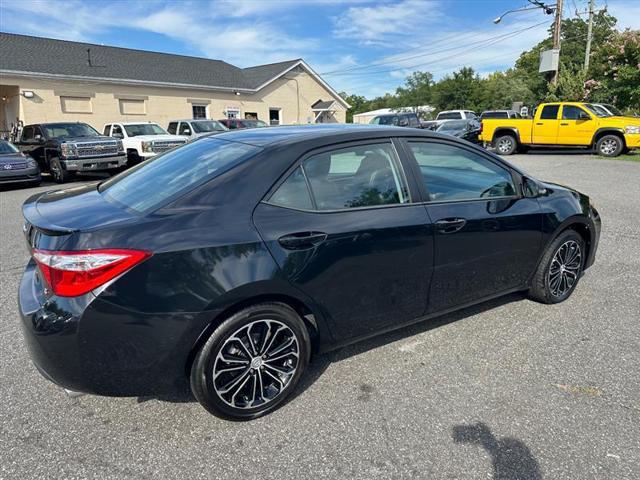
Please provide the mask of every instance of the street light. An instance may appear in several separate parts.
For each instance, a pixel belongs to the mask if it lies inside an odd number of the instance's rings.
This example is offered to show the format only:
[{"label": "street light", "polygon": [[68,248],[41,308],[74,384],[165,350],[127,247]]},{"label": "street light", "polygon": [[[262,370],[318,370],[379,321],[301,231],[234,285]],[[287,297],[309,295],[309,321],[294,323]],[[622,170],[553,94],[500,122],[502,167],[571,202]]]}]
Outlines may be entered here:
[{"label": "street light", "polygon": [[535,3],[535,6],[509,10],[505,12],[498,17],[493,20],[493,23],[496,24],[500,23],[503,17],[511,13],[526,11],[538,9],[542,9],[545,14],[551,14],[555,12],[556,5],[548,5]]}]

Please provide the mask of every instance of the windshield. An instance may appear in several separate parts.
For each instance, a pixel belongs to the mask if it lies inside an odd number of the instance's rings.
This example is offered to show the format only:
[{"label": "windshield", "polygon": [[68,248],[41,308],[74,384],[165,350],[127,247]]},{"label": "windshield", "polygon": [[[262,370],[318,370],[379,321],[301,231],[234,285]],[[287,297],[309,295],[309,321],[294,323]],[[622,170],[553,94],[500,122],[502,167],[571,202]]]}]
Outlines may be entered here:
[{"label": "windshield", "polygon": [[437,115],[436,119],[439,120],[457,119],[461,119],[463,115],[459,112],[442,112]]},{"label": "windshield", "polygon": [[259,120],[242,120],[241,122],[245,128],[256,128],[265,127],[269,126],[264,122]]},{"label": "windshield", "polygon": [[224,131],[228,130],[226,127],[217,121],[213,120],[204,120],[200,121],[192,121],[191,124],[193,129],[195,133],[201,133],[219,131]]},{"label": "windshield", "polygon": [[106,199],[141,213],[151,210],[225,172],[253,156],[262,149],[251,145],[206,137],[165,154],[154,157],[101,184],[99,189]]},{"label": "windshield", "polygon": [[19,153],[19,150],[12,144],[6,141],[0,141],[0,155],[13,154]]},{"label": "windshield", "polygon": [[467,122],[463,121],[448,121],[441,124],[441,126],[436,130],[439,131],[445,131],[462,130],[466,128],[467,124]]},{"label": "windshield", "polygon": [[136,124],[134,125],[124,125],[124,128],[127,134],[127,136],[132,137],[143,135],[163,135],[168,133],[157,124]]},{"label": "windshield", "polygon": [[61,123],[57,124],[46,124],[42,125],[48,138],[78,137],[90,137],[99,136],[99,133],[89,125],[82,123]]}]

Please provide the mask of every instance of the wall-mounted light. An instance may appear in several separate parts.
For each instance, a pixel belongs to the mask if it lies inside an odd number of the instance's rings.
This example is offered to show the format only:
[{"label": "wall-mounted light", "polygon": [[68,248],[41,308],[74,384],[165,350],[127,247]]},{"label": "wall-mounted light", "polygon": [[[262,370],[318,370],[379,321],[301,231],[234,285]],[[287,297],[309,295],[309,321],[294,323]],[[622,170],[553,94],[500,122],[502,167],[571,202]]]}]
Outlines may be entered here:
[{"label": "wall-mounted light", "polygon": [[3,102],[7,100],[7,96],[2,96],[2,100]]},{"label": "wall-mounted light", "polygon": [[25,98],[33,98],[34,96],[34,92],[32,91],[28,91],[26,90],[22,92],[22,93]]},{"label": "wall-mounted light", "polygon": [[242,94],[238,91],[234,91],[234,93],[236,96],[240,96]]}]

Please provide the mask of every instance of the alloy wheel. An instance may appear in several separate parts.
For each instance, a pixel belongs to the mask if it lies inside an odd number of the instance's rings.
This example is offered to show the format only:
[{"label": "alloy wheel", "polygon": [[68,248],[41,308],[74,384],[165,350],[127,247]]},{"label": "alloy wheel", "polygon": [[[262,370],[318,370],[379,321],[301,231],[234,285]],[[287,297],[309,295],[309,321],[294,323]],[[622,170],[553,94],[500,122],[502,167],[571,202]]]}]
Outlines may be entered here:
[{"label": "alloy wheel", "polygon": [[550,265],[547,281],[551,294],[557,298],[563,297],[572,289],[578,279],[582,263],[582,254],[580,245],[576,241],[570,240],[561,245],[555,253]]},{"label": "alloy wheel", "polygon": [[277,398],[288,386],[295,374],[299,364],[300,346],[297,336],[286,324],[276,320],[264,319],[251,322],[235,331],[224,343],[217,354],[213,367],[213,383],[217,396],[225,403],[233,408],[248,409],[264,406]]},{"label": "alloy wheel", "polygon": [[601,153],[605,155],[612,155],[618,148],[618,144],[616,140],[609,138],[610,139],[605,139],[601,144],[600,149]]},{"label": "alloy wheel", "polygon": [[506,153],[511,151],[512,147],[512,140],[511,140],[507,138],[503,138],[498,142],[497,149],[500,153]]}]

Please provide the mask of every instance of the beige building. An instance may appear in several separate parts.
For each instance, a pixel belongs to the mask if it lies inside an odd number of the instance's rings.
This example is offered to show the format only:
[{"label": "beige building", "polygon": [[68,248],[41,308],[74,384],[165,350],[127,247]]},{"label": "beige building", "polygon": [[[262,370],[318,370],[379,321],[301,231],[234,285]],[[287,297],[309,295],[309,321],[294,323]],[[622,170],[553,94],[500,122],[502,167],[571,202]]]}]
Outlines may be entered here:
[{"label": "beige building", "polygon": [[153,121],[166,128],[170,120],[189,118],[219,119],[224,117],[257,118],[271,124],[344,123],[348,104],[316,73],[301,59],[247,68],[239,68],[223,61],[10,34],[0,33],[0,134],[8,132],[19,122],[26,124],[44,122],[73,121],[86,122],[101,131],[103,124],[118,121]]}]

